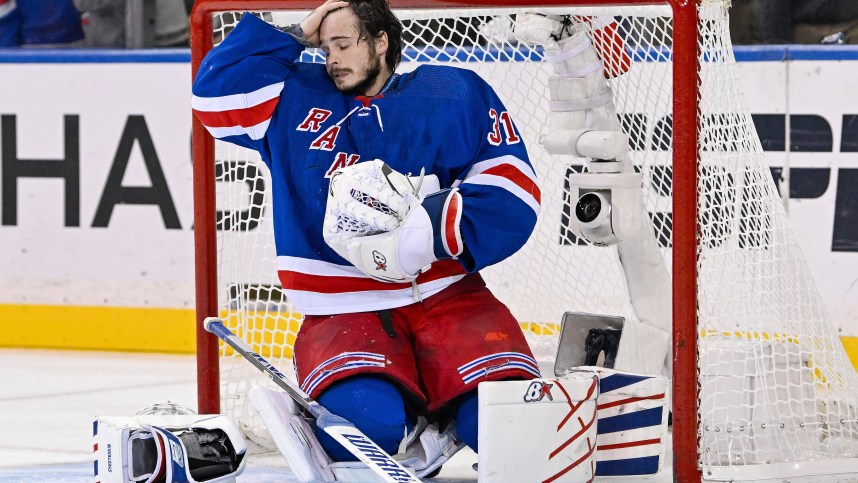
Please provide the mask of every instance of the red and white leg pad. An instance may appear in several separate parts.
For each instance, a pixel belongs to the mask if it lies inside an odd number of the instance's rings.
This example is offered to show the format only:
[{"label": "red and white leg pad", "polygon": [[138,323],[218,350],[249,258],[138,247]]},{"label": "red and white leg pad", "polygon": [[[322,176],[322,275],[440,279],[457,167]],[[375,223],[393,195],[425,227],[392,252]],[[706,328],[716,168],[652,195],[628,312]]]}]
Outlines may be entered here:
[{"label": "red and white leg pad", "polygon": [[599,392],[599,377],[593,372],[575,372],[562,377],[517,381],[484,382],[479,385],[479,444],[478,463],[479,481],[483,483],[521,481],[541,481],[572,482],[591,481],[595,474],[596,426],[596,403]]},{"label": "red and white leg pad", "polygon": [[95,480],[104,483],[195,483],[199,482],[216,483],[234,482],[236,477],[242,473],[245,467],[247,450],[245,440],[233,422],[223,415],[170,415],[157,414],[128,417],[97,417],[93,425],[94,474]]}]

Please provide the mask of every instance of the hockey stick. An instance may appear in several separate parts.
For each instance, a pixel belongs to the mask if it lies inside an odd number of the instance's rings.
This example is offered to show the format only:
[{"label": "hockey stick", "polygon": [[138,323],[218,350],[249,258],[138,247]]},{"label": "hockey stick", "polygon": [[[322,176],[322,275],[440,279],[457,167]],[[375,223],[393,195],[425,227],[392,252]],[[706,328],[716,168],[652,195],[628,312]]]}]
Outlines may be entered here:
[{"label": "hockey stick", "polygon": [[268,361],[249,347],[245,342],[224,326],[220,318],[208,317],[204,321],[205,330],[215,335],[235,350],[257,368],[266,374],[297,403],[310,413],[315,419],[316,425],[330,435],[360,460],[377,473],[385,482],[394,483],[400,482],[419,483],[420,481],[351,423],[343,418],[332,413],[312,399]]}]

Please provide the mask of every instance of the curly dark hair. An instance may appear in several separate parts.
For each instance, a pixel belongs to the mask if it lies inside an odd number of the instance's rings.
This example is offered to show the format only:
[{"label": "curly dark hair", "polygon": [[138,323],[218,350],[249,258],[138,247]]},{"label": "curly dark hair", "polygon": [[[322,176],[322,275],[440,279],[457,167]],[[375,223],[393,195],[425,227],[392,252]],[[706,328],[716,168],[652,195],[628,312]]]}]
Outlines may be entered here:
[{"label": "curly dark hair", "polygon": [[350,6],[360,20],[359,31],[360,38],[376,38],[382,31],[388,34],[388,49],[385,56],[386,61],[391,70],[395,70],[401,60],[402,54],[402,24],[391,10],[387,0],[349,0]]}]

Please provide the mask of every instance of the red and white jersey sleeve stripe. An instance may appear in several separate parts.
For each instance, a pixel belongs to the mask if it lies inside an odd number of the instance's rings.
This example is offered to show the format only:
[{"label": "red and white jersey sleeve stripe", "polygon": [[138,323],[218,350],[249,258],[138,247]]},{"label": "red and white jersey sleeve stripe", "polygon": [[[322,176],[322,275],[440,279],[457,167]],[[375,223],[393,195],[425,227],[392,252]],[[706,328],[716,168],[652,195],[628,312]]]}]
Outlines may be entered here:
[{"label": "red and white jersey sleeve stripe", "polygon": [[252,140],[258,140],[264,137],[284,86],[284,81],[269,85],[248,93],[213,97],[202,97],[194,95],[192,99],[192,107],[196,116],[211,134],[215,138],[246,135]]},{"label": "red and white jersey sleeve stripe", "polygon": [[440,225],[441,231],[441,238],[444,250],[448,254],[453,257],[457,257],[462,254],[464,247],[462,239],[460,227],[462,212],[462,197],[455,189],[445,201],[442,211],[442,220]]},{"label": "red and white jersey sleeve stripe", "polygon": [[[342,313],[363,312],[404,306],[415,302],[413,289],[410,283],[387,283],[373,280],[352,266],[339,265],[319,260],[287,256],[277,256],[278,273],[283,289],[290,301],[294,303],[299,312],[310,315],[326,315]],[[464,277],[466,271],[454,260],[443,260],[433,264],[431,269],[419,276],[416,281],[421,297],[427,297],[435,294]]]},{"label": "red and white jersey sleeve stripe", "polygon": [[510,192],[533,210],[538,215],[541,202],[541,193],[536,176],[531,166],[511,154],[479,162],[474,164],[463,180],[457,180],[453,185],[468,184],[481,185],[498,187]]},{"label": "red and white jersey sleeve stripe", "polygon": [[4,17],[13,11],[16,7],[16,0],[0,0],[0,18]]}]

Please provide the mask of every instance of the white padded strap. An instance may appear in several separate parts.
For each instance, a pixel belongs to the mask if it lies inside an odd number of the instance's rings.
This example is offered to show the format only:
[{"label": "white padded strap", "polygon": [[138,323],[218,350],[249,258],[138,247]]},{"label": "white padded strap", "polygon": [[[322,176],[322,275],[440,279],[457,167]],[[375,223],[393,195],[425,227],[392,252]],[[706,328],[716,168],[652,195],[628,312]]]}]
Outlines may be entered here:
[{"label": "white padded strap", "polygon": [[546,60],[551,63],[560,63],[579,55],[590,48],[591,43],[587,37],[583,37],[580,42],[576,43],[570,48],[562,50],[560,52],[546,55]]},{"label": "white padded strap", "polygon": [[562,69],[556,69],[559,75],[576,78],[584,77],[589,74],[603,69],[603,65],[601,61],[596,61],[571,69],[566,66]]},{"label": "white padded strap", "polygon": [[582,129],[578,130],[553,132],[540,137],[539,141],[545,148],[547,152],[557,155],[571,155],[579,158],[584,157],[577,149],[578,139],[585,133],[591,131],[591,129]]},{"label": "white padded strap", "polygon": [[607,89],[592,97],[576,100],[553,100],[549,101],[549,110],[552,112],[568,112],[583,111],[607,104],[612,101],[613,97],[611,89]]}]

